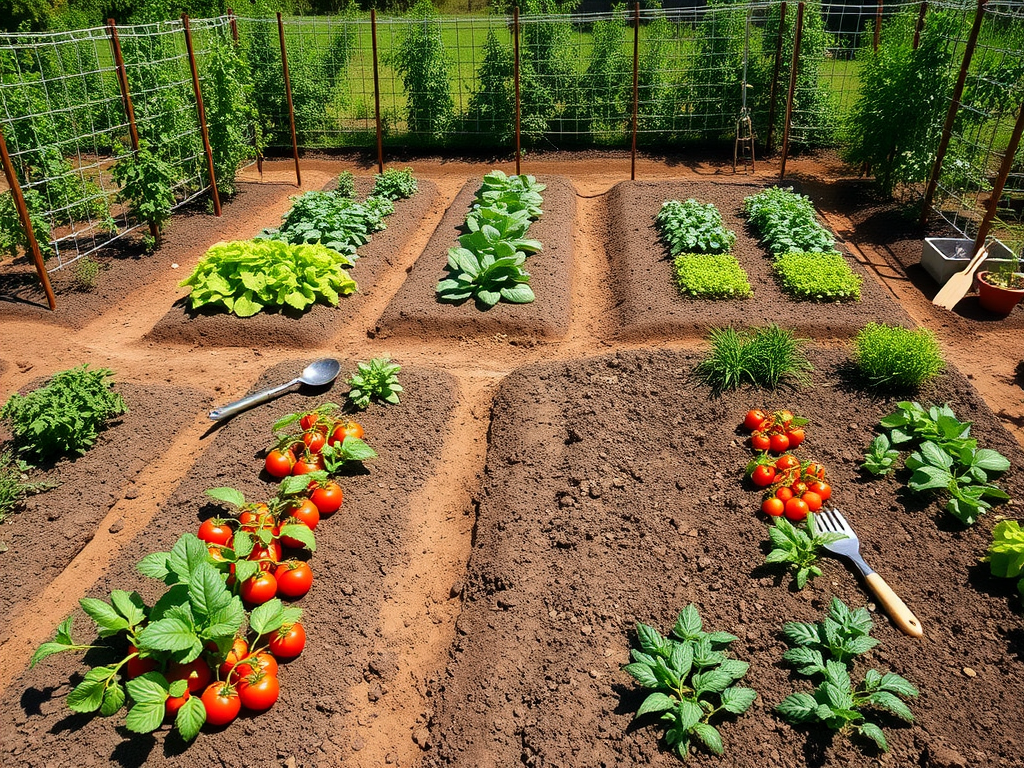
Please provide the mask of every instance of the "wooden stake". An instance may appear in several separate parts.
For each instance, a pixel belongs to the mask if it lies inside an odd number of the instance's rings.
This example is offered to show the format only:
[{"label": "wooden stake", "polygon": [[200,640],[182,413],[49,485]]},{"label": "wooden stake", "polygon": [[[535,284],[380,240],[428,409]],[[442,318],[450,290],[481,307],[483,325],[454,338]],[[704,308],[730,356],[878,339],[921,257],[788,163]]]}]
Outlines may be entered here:
[{"label": "wooden stake", "polygon": [[874,28],[873,45],[873,50],[877,52],[880,40],[880,32],[882,23],[883,5],[883,0],[878,0],[878,3]]},{"label": "wooden stake", "polygon": [[914,36],[912,45],[912,49],[915,50],[919,47],[921,33],[924,26],[927,9],[927,0],[922,0],[920,4],[919,14],[915,28]]},{"label": "wooden stake", "polygon": [[516,175],[521,174],[521,104],[520,81],[520,35],[518,6],[513,6],[513,13],[514,72],[515,110],[515,141]]},{"label": "wooden stake", "polygon": [[631,168],[631,180],[635,180],[638,124],[638,101],[639,97],[638,88],[639,43],[640,3],[636,1],[634,11],[634,36],[633,59],[633,78],[632,131]]},{"label": "wooden stake", "polygon": [[797,20],[792,60],[785,121],[780,172],[780,182],[785,176],[785,170],[788,153],[788,147],[794,97],[798,71],[799,55],[802,39],[802,31],[804,11],[804,1],[800,0],[798,7]]},{"label": "wooden stake", "polygon": [[277,12],[277,17],[284,81],[286,92],[289,115],[289,119],[297,186],[301,188],[301,173],[299,159],[292,94],[287,60],[284,29],[281,12]]},{"label": "wooden stake", "polygon": [[970,31],[957,81],[954,87],[936,154],[931,175],[922,206],[922,211],[919,221],[920,227],[925,225],[937,186],[945,154],[947,150],[960,101],[984,16],[984,8],[989,0],[978,0],[974,22]]},{"label": "wooden stake", "polygon": [[48,276],[41,251],[33,229],[30,215],[7,148],[2,129],[0,129],[0,160],[3,166],[4,173],[11,191],[17,211],[26,235],[34,264],[48,302],[51,311],[56,309],[56,300]]},{"label": "wooden stake", "polygon": [[236,18],[233,12],[233,8],[226,8],[233,40],[237,48],[239,40]]},{"label": "wooden stake", "polygon": [[786,14],[787,10],[787,3],[783,2],[780,6],[779,33],[777,41],[773,75],[770,86],[768,127],[766,139],[766,150],[770,150],[773,144],[773,140],[776,100],[776,87],[780,74]]},{"label": "wooden stake", "polygon": [[207,162],[208,172],[214,206],[214,214],[219,217],[222,215],[219,194],[217,187],[212,152],[208,132],[198,73],[191,36],[189,18],[187,14],[182,14],[182,18],[187,50],[191,71],[203,144]]},{"label": "wooden stake", "polygon": [[382,175],[384,171],[382,137],[382,125],[380,105],[380,90],[376,14],[375,10],[371,8],[371,32],[375,110],[376,132],[378,171]]},{"label": "wooden stake", "polygon": [[975,242],[975,251],[981,248],[987,237],[996,214],[998,205],[1006,182],[1014,162],[1024,129],[1024,103],[1021,104],[1013,130],[996,178],[985,215],[979,227]]}]

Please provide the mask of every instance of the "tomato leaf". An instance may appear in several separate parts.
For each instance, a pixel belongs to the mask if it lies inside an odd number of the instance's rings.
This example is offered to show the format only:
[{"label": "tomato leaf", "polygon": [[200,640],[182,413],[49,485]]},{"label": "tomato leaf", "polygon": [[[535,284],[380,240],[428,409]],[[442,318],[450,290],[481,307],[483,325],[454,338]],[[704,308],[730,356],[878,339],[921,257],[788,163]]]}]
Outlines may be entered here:
[{"label": "tomato leaf", "polygon": [[111,716],[121,709],[124,704],[126,699],[124,687],[118,681],[112,681],[110,685],[105,690],[100,708],[101,715],[106,716]]},{"label": "tomato leaf", "polygon": [[142,575],[161,580],[165,580],[170,573],[167,564],[169,553],[165,552],[155,552],[147,555],[138,563],[137,568]]},{"label": "tomato leaf", "polygon": [[278,497],[290,496],[304,492],[312,481],[321,482],[327,480],[327,473],[322,471],[316,471],[303,475],[286,477],[281,483],[278,490]]},{"label": "tomato leaf", "polygon": [[151,622],[157,621],[168,617],[171,613],[187,604],[189,599],[188,590],[188,586],[184,584],[175,584],[156,602],[150,612],[149,618]]},{"label": "tomato leaf", "polygon": [[224,502],[235,507],[242,507],[245,503],[245,499],[243,494],[235,489],[228,487],[219,487],[206,490],[206,495],[218,501]]},{"label": "tomato leaf", "polygon": [[209,562],[209,556],[208,545],[192,533],[186,533],[181,536],[170,551],[167,562],[168,567],[173,574],[177,576],[180,582],[187,583],[192,581],[194,572],[199,568],[207,566]]},{"label": "tomato leaf", "polygon": [[83,610],[95,623],[100,637],[109,637],[129,628],[130,624],[126,619],[118,614],[112,606],[99,599],[85,597],[80,599],[79,603]]},{"label": "tomato leaf", "polygon": [[163,705],[167,698],[171,685],[163,674],[155,671],[151,671],[143,674],[127,682],[128,693],[136,703],[151,703],[155,702]]},{"label": "tomato leaf", "polygon": [[281,527],[280,534],[283,537],[288,537],[299,541],[308,549],[312,552],[316,550],[315,539],[313,531],[307,525],[300,523],[288,524]]},{"label": "tomato leaf", "polygon": [[125,726],[128,730],[138,733],[147,733],[157,730],[162,723],[165,715],[165,704],[161,702],[137,702],[128,712],[125,722]]},{"label": "tomato leaf", "polygon": [[68,616],[58,627],[54,640],[42,644],[35,652],[30,661],[30,668],[42,660],[57,653],[73,650],[86,650],[94,647],[90,645],[76,645],[73,641],[71,634],[73,623],[73,616]]},{"label": "tomato leaf", "polygon": [[286,606],[283,611],[282,620],[282,627],[288,627],[300,621],[302,616],[302,609],[295,606]]},{"label": "tomato leaf", "polygon": [[818,705],[814,697],[809,694],[801,692],[791,694],[784,699],[775,710],[790,722],[800,723],[815,720]]},{"label": "tomato leaf", "polygon": [[205,723],[207,717],[205,708],[199,696],[190,696],[178,711],[175,720],[175,724],[184,740],[188,742],[194,740]]},{"label": "tomato leaf", "polygon": [[203,563],[193,572],[193,577],[189,583],[189,596],[192,605],[199,615],[200,620],[211,616],[228,605],[231,601],[231,595],[220,573],[211,564]]},{"label": "tomato leaf", "polygon": [[646,664],[639,662],[635,662],[623,666],[622,669],[634,678],[642,686],[648,688],[658,688],[660,684],[651,667]]},{"label": "tomato leaf", "polygon": [[102,666],[87,670],[83,680],[68,694],[67,703],[72,711],[83,713],[93,712],[99,709],[102,705],[107,685],[113,681],[116,675],[115,667]]},{"label": "tomato leaf", "polygon": [[182,679],[182,680],[169,681],[168,696],[178,698],[183,696],[188,689],[188,685],[187,681]]},{"label": "tomato leaf", "polygon": [[256,634],[263,635],[280,629],[284,621],[284,608],[280,599],[275,598],[255,608],[250,615],[250,627]]},{"label": "tomato leaf", "polygon": [[122,590],[112,590],[111,595],[111,601],[116,611],[133,627],[141,623],[146,618],[146,610],[145,605],[141,597],[138,593],[134,592],[129,593]]},{"label": "tomato leaf", "polygon": [[260,570],[258,562],[246,560],[240,560],[235,565],[235,574],[236,578],[239,582],[243,582],[255,576]]},{"label": "tomato leaf", "polygon": [[177,618],[166,618],[149,624],[139,633],[140,648],[144,646],[147,650],[168,651],[186,651],[192,648],[197,639],[196,635],[191,626]]},{"label": "tomato leaf", "polygon": [[341,445],[341,454],[344,459],[350,461],[365,461],[370,459],[377,458],[378,455],[375,450],[359,438],[351,437],[347,437]]},{"label": "tomato leaf", "polygon": [[239,562],[250,555],[255,545],[253,537],[250,532],[239,530],[234,535],[232,545],[234,555]]}]

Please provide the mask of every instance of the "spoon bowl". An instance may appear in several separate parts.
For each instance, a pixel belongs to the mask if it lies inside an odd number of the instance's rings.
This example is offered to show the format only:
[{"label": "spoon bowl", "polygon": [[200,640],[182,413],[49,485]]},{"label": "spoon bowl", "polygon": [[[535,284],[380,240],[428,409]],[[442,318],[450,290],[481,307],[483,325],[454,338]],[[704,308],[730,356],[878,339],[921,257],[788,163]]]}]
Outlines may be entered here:
[{"label": "spoon bowl", "polygon": [[325,385],[335,380],[341,369],[341,363],[335,359],[326,358],[317,360],[309,364],[302,372],[299,377],[281,385],[260,391],[229,404],[213,410],[209,413],[209,419],[216,421],[224,419],[244,410],[267,401],[281,394],[296,384],[303,384],[316,387]]}]

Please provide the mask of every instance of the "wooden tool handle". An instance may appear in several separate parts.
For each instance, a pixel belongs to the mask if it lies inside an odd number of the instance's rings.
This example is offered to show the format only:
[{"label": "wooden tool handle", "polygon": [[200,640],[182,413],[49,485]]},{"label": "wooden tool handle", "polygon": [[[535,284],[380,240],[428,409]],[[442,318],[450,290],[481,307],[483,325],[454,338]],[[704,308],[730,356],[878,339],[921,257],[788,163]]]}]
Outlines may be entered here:
[{"label": "wooden tool handle", "polygon": [[868,585],[899,629],[911,637],[923,637],[923,630],[919,621],[902,600],[882,578],[876,573],[872,573],[865,578]]},{"label": "wooden tool handle", "polygon": [[984,244],[970,261],[967,266],[963,271],[961,272],[972,276],[979,266],[982,261],[987,256],[989,248],[988,244]]}]

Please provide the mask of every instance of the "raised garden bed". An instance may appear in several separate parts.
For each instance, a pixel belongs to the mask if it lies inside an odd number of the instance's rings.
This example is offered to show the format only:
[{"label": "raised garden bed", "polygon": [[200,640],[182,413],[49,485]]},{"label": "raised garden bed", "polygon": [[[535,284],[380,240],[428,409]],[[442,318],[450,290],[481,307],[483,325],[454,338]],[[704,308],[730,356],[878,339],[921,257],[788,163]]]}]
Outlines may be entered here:
[{"label": "raised garden bed", "polygon": [[[625,339],[703,335],[709,326],[755,326],[773,322],[813,338],[843,338],[852,336],[869,321],[883,318],[888,322],[913,326],[913,321],[891,297],[878,280],[853,259],[846,258],[854,272],[863,278],[860,301],[838,304],[795,301],[782,292],[772,270],[772,262],[751,231],[742,212],[743,198],[763,189],[759,184],[711,182],[620,182],[609,193],[607,249],[613,272],[612,286],[621,317],[619,337]],[[682,297],[674,283],[668,251],[660,241],[654,219],[664,200],[692,198],[717,205],[726,227],[736,232],[737,238],[732,250],[748,277],[755,296],[744,300],[708,300]]]},{"label": "raised garden bed", "polygon": [[[873,614],[879,646],[867,654],[867,663],[908,677],[922,692],[911,704],[917,724],[883,720],[891,749],[880,765],[1012,765],[1020,756],[1014,729],[1024,691],[1019,609],[1012,581],[991,578],[978,558],[986,551],[999,509],[966,531],[936,503],[898,494],[896,479],[864,480],[857,467],[879,419],[891,411],[897,399],[872,397],[847,387],[843,373],[845,352],[820,349],[813,351],[813,386],[798,391],[733,393],[716,400],[690,378],[693,353],[637,351],[522,368],[505,379],[496,398],[476,535],[456,641],[445,673],[434,684],[433,748],[428,766],[514,766],[681,765],[659,742],[653,716],[638,728],[630,722],[645,693],[619,668],[636,642],[633,624],[637,619],[667,630],[687,603],[696,603],[707,628],[739,635],[731,651],[752,664],[744,682],[760,694],[748,713],[722,724],[725,758],[695,752],[689,764],[708,766],[842,766],[875,764],[877,754],[819,729],[792,728],[771,711],[788,692],[810,688],[782,662],[784,621],[820,621],[833,594],[856,608],[870,601],[849,566],[826,557],[822,575],[800,593],[790,591],[790,577],[763,565],[768,526],[757,512],[761,495],[740,480],[750,454],[738,425],[751,404],[793,408],[810,419],[807,440],[795,453],[826,465],[834,488],[832,503],[844,511],[862,538],[864,556],[899,592],[924,625],[923,641],[903,636],[880,611]],[[923,401],[949,401],[961,418],[976,423],[972,433],[1020,467],[1024,454],[960,373],[952,369],[919,395]],[[1015,468],[999,482],[1018,500],[1024,490],[1024,476]]]},{"label": "raised garden bed", "polygon": [[[191,389],[118,383],[116,387],[130,410],[102,433],[94,446],[84,456],[59,462],[44,478],[58,484],[56,488],[27,498],[24,509],[10,517],[0,529],[0,539],[7,548],[0,555],[0,563],[8,575],[6,588],[0,595],[0,611],[9,616],[15,615],[73,560],[94,535],[96,527],[114,504],[146,481],[142,474],[150,463],[165,451],[176,433],[193,420],[195,413],[209,406],[207,394]],[[7,628],[0,630],[0,646],[7,638]]]},{"label": "raised garden bed", "polygon": [[403,285],[378,320],[375,337],[408,336],[423,338],[505,334],[511,337],[536,337],[552,339],[564,336],[568,332],[573,274],[573,230],[576,208],[576,192],[567,178],[555,176],[538,176],[536,181],[548,185],[543,194],[543,215],[530,226],[528,237],[543,242],[543,250],[529,257],[524,267],[531,276],[530,285],[537,297],[533,303],[522,305],[501,302],[486,311],[480,311],[472,300],[457,305],[437,301],[435,288],[444,275],[449,248],[455,246],[467,213],[480,185],[477,180],[470,180],[454,200]]},{"label": "raised garden bed", "polygon": [[[303,313],[287,310],[261,312],[253,317],[241,318],[224,312],[222,308],[191,310],[187,297],[177,300],[171,309],[147,335],[148,339],[164,343],[184,343],[202,346],[256,347],[273,345],[298,348],[319,347],[360,313],[379,278],[395,265],[396,259],[419,228],[424,217],[434,204],[439,192],[433,182],[420,180],[418,192],[410,198],[396,201],[394,214],[388,217],[386,230],[373,234],[369,243],[359,249],[359,258],[349,272],[360,288],[357,293],[340,299],[338,307],[316,305]],[[372,179],[358,178],[356,187],[361,198],[372,189]],[[275,226],[280,222],[276,219],[272,221],[263,220],[263,226]]]},{"label": "raised garden bed", "polygon": [[[434,471],[440,456],[440,440],[457,396],[455,380],[445,374],[407,366],[400,374],[406,389],[400,406],[372,406],[357,417],[380,458],[366,464],[366,472],[340,479],[346,496],[342,508],[317,528],[318,550],[311,560],[316,576],[312,591],[300,603],[309,640],[303,655],[281,667],[281,700],[266,714],[244,717],[220,733],[204,733],[188,749],[176,734],[169,738],[166,730],[149,737],[130,734],[105,718],[74,715],[64,704],[73,674],[81,668],[76,655],[57,656],[20,675],[11,685],[20,695],[8,697],[0,715],[6,737],[0,742],[0,760],[5,766],[74,765],[181,765],[181,761],[220,765],[337,764],[352,753],[351,736],[344,728],[353,689],[367,678],[386,692],[397,667],[395,654],[380,645],[379,611],[386,575],[402,565],[403,540],[408,531],[411,498]],[[151,600],[154,582],[139,575],[134,564],[148,552],[169,548],[175,540],[217,510],[203,494],[208,487],[231,485],[254,498],[276,487],[259,479],[260,449],[270,441],[270,426],[279,416],[327,401],[343,402],[346,385],[337,382],[333,388],[313,395],[294,392],[232,419],[217,432],[213,442],[144,532],[131,542],[95,585],[82,585],[89,595],[105,597],[111,588],[137,589]],[[293,361],[273,367],[253,388],[286,380],[303,364]],[[76,623],[78,637],[87,637],[87,621],[79,611]],[[51,543],[40,539],[34,549],[38,558],[45,558]],[[71,729],[75,738],[54,737]]]}]

